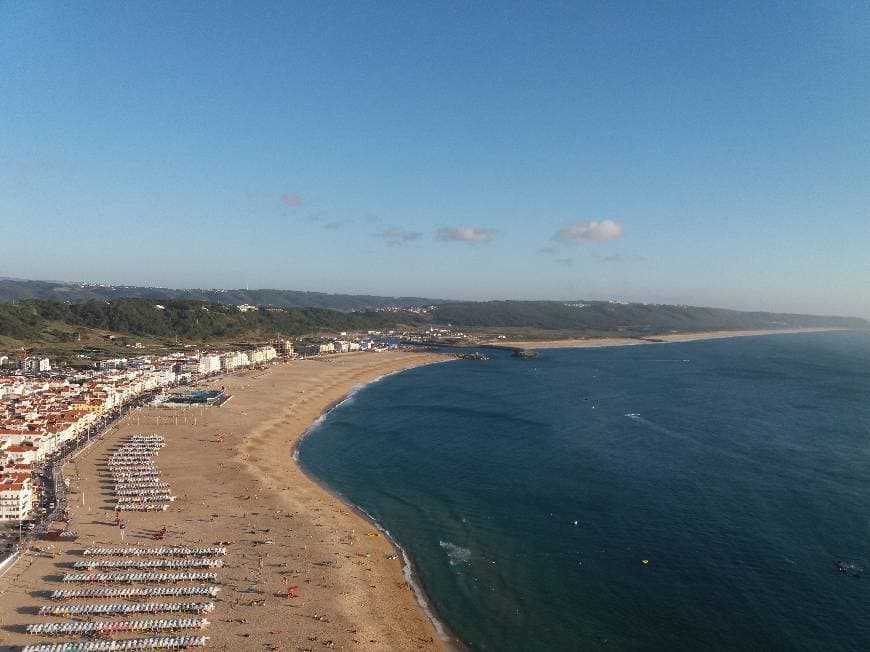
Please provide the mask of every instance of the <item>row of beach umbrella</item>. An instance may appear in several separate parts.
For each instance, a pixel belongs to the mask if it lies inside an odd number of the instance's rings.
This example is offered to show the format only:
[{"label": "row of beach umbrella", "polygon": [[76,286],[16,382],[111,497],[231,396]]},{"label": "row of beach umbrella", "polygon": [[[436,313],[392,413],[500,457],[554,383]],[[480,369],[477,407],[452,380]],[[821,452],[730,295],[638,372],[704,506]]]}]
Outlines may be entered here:
[{"label": "row of beach umbrella", "polygon": [[123,488],[116,487],[115,494],[120,497],[131,496],[139,496],[143,495],[148,496],[170,496],[167,487],[158,487],[153,486],[149,487]]},{"label": "row of beach umbrella", "polygon": [[120,556],[131,557],[144,556],[167,557],[193,557],[222,556],[226,555],[227,549],[223,546],[206,546],[202,547],[170,546],[138,547],[129,546],[125,547],[98,547],[86,548],[82,553],[87,556]]},{"label": "row of beach umbrella", "polygon": [[122,640],[100,640],[50,644],[45,643],[25,646],[21,652],[118,652],[153,649],[166,650],[174,650],[206,646],[209,637],[203,636],[158,636],[154,637]]},{"label": "row of beach umbrella", "polygon": [[122,506],[116,506],[119,511],[124,511],[128,512],[135,511],[145,512],[158,511],[165,511],[168,509],[169,505],[165,503],[138,503],[134,504],[126,504]]},{"label": "row of beach umbrella", "polygon": [[122,505],[131,504],[155,502],[170,502],[174,501],[176,497],[170,494],[164,493],[159,494],[144,494],[132,496],[120,496],[116,499],[118,504]]},{"label": "row of beach umbrella", "polygon": [[192,571],[194,572],[164,573],[72,573],[64,575],[62,579],[63,583],[131,583],[135,582],[162,583],[170,583],[190,581],[216,581],[216,573]]},{"label": "row of beach umbrella", "polygon": [[116,489],[123,489],[150,488],[165,489],[169,489],[169,484],[165,482],[155,479],[146,479],[142,480],[137,480],[123,481],[116,483]]},{"label": "row of beach umbrella", "polygon": [[50,597],[54,600],[122,598],[129,599],[139,598],[204,596],[215,597],[220,590],[217,586],[158,586],[154,587],[112,587],[98,588],[64,589],[53,591]]},{"label": "row of beach umbrella", "polygon": [[121,632],[136,631],[159,631],[163,630],[174,631],[184,629],[198,629],[206,626],[210,622],[204,618],[186,618],[158,619],[115,621],[77,621],[57,623],[35,623],[26,626],[26,633],[36,635],[65,635]]},{"label": "row of beach umbrella", "polygon": [[74,567],[78,569],[86,569],[90,570],[102,568],[113,569],[142,568],[148,569],[161,568],[216,568],[224,566],[224,561],[220,559],[206,559],[198,558],[196,559],[117,559],[103,560],[93,559],[75,562]]},{"label": "row of beach umbrella", "polygon": [[156,464],[149,459],[148,461],[144,460],[136,462],[116,463],[108,465],[109,470],[115,473],[133,472],[153,470],[157,470],[158,468]]},{"label": "row of beach umbrella", "polygon": [[214,602],[195,602],[173,603],[164,602],[162,603],[124,603],[102,604],[71,604],[42,606],[39,611],[39,615],[60,616],[106,615],[141,613],[172,613],[176,612],[199,613],[210,613],[214,608]]},{"label": "row of beach umbrella", "polygon": [[118,485],[128,484],[133,481],[161,482],[159,471],[149,472],[133,473],[113,474],[112,479],[115,483],[117,488]]}]

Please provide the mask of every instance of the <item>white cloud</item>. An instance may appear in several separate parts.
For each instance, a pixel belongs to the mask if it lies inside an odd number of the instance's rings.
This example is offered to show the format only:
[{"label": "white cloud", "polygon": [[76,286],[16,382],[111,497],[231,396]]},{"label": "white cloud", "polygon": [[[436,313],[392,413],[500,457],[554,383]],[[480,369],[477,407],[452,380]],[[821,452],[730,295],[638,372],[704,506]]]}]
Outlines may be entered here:
[{"label": "white cloud", "polygon": [[375,234],[375,236],[383,239],[387,245],[392,247],[399,246],[406,242],[413,241],[422,238],[422,233],[410,231],[397,227],[389,227],[380,232]]},{"label": "white cloud", "polygon": [[621,225],[614,221],[607,219],[600,221],[585,221],[579,220],[567,225],[559,230],[555,235],[554,239],[564,242],[593,241],[601,242],[620,238],[623,234],[623,229]]},{"label": "white cloud", "polygon": [[459,227],[439,227],[436,232],[436,239],[444,241],[451,241],[471,243],[489,242],[493,239],[497,232],[493,229],[483,228]]},{"label": "white cloud", "polygon": [[615,263],[626,262],[641,262],[646,259],[642,256],[635,254],[625,256],[618,254],[603,255],[594,252],[593,257],[602,261]]}]

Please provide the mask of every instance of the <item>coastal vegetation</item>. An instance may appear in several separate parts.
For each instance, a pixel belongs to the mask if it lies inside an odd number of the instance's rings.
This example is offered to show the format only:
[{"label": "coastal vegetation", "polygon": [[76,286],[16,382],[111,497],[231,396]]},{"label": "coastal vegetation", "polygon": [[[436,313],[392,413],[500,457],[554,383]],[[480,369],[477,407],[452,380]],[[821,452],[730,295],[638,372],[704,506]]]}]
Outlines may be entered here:
[{"label": "coastal vegetation", "polygon": [[282,308],[320,308],[343,311],[365,311],[388,307],[405,307],[431,304],[436,301],[419,297],[392,297],[369,295],[329,294],[330,293],[269,289],[174,289],[170,288],[60,282],[20,279],[0,278],[0,303],[19,302],[35,300],[83,302],[91,300],[116,300],[124,298],[152,299],[158,302],[191,300],[234,305],[246,304]]},{"label": "coastal vegetation", "polygon": [[597,301],[560,302],[555,301],[488,301],[484,302],[452,302],[436,305],[430,316],[433,321],[465,328],[498,328],[556,330],[568,333],[593,334],[651,335],[675,332],[694,332],[720,330],[740,330],[806,328],[869,328],[870,324],[866,320],[855,318],[760,312],[750,312],[695,306]]},{"label": "coastal vegetation", "polygon": [[341,311],[315,307],[238,306],[231,303],[194,300],[158,300],[139,298],[122,298],[113,300],[93,299],[78,302],[39,299],[13,303],[0,303],[0,346],[7,349],[35,346],[70,352],[96,347],[108,352],[141,342],[146,349],[259,340],[281,337],[332,335],[345,331],[407,331],[424,333],[431,327],[445,327],[473,338],[551,339],[612,336],[650,338],[664,334],[726,330],[762,330],[808,328],[870,328],[870,322],[856,318],[739,311],[700,307],[594,301],[570,302],[534,301],[448,302],[430,306],[427,310],[393,308],[389,310]]},{"label": "coastal vegetation", "polygon": [[336,311],[319,308],[260,308],[243,312],[235,306],[219,303],[189,300],[169,301],[160,304],[144,299],[120,299],[115,301],[93,300],[80,303],[38,300],[15,304],[0,304],[0,335],[20,340],[42,340],[71,341],[80,330],[98,330],[127,335],[202,341],[227,340],[241,338],[265,338],[277,336],[295,336],[311,333],[383,328],[390,326],[396,322],[385,313],[361,313]]}]

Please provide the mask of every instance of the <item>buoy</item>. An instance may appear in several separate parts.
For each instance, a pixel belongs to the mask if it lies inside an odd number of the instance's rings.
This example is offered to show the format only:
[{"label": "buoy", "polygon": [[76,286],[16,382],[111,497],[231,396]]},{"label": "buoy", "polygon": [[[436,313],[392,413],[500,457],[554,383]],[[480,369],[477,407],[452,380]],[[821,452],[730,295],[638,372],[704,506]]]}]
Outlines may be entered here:
[{"label": "buoy", "polygon": [[578,526],[579,522],[576,520],[572,523],[576,526]]}]

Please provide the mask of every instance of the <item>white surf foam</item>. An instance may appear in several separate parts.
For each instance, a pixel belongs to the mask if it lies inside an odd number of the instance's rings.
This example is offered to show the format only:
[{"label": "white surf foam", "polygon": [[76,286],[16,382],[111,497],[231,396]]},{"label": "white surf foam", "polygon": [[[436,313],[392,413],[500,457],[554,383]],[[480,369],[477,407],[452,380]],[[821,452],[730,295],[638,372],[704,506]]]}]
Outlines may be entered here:
[{"label": "white surf foam", "polygon": [[470,560],[471,554],[471,550],[457,545],[451,542],[441,540],[438,544],[445,550],[449,560],[450,565],[456,565],[466,563]]}]

